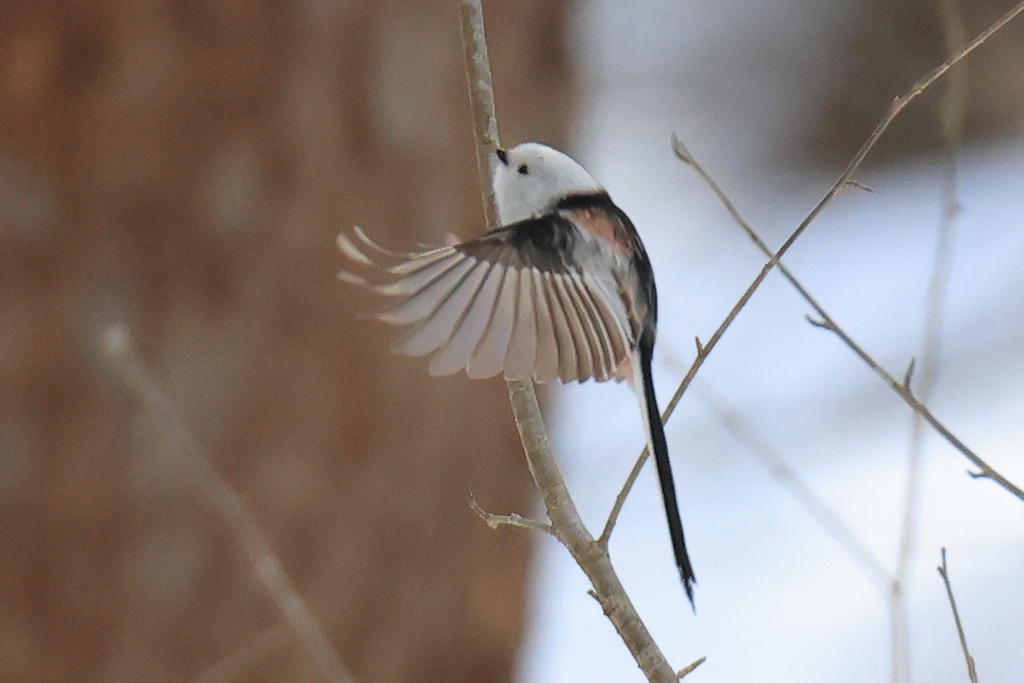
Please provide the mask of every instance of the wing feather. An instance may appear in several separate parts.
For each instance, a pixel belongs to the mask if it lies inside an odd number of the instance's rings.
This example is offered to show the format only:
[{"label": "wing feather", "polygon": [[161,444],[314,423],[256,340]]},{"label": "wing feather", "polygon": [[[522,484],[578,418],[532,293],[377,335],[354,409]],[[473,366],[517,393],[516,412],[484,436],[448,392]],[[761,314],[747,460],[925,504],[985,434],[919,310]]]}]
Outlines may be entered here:
[{"label": "wing feather", "polygon": [[375,266],[376,264],[361,250],[343,232],[338,234],[336,241],[338,247],[342,254],[351,260],[362,265],[369,266]]},{"label": "wing feather", "polygon": [[538,363],[538,323],[534,303],[532,268],[516,269],[518,281],[515,297],[514,325],[504,362],[505,379],[510,380],[522,380],[530,377]]},{"label": "wing feather", "polygon": [[391,309],[376,314],[377,319],[392,325],[407,325],[419,322],[431,317],[462,283],[477,264],[471,259],[464,259],[450,268],[445,269],[426,285],[401,304]]},{"label": "wing feather", "polygon": [[619,379],[625,379],[617,376],[617,370],[630,355],[632,346],[629,335],[626,331],[625,309],[620,306],[621,315],[609,301],[599,282],[593,282],[588,288],[592,295],[598,313],[608,337],[613,365],[611,375]]},{"label": "wing feather", "polygon": [[450,339],[456,327],[460,324],[489,270],[489,264],[476,262],[472,258],[457,267],[463,274],[443,288],[433,284],[432,289],[440,290],[439,302],[427,315],[426,319],[394,347],[398,352],[413,356],[421,356],[426,355],[438,349]]},{"label": "wing feather", "polygon": [[593,378],[600,382],[606,381],[611,375],[614,367],[611,351],[611,344],[603,322],[597,312],[596,307],[592,294],[578,273],[573,272],[567,279],[567,284],[571,287],[576,299],[581,320],[587,333],[593,362]]},{"label": "wing feather", "polygon": [[451,375],[467,367],[491,320],[503,278],[504,268],[497,265],[487,264],[487,272],[469,304],[454,330],[452,336],[432,359],[429,365],[429,374],[436,376]]},{"label": "wing feather", "polygon": [[467,242],[407,254],[395,253],[380,247],[359,227],[337,237],[338,248],[351,265],[376,268],[390,278],[376,285],[360,274],[342,271],[338,277],[400,300],[396,306],[375,316],[383,322],[411,328],[395,348],[403,354],[418,356],[434,354],[429,367],[431,374],[446,375],[464,369],[470,378],[490,377],[503,372],[506,379],[525,379],[574,381],[624,379],[635,342],[637,324],[616,270],[605,271],[604,257],[622,258],[615,250],[631,234],[621,218],[593,209],[574,207],[502,227]]},{"label": "wing feather", "polygon": [[[568,320],[558,293],[554,274],[535,271],[536,282],[540,286],[535,289],[537,301],[543,301],[543,308],[551,324],[552,332],[549,339],[553,340],[557,351],[556,356],[558,360],[557,369],[557,376],[564,381],[574,381],[577,376],[577,356],[575,348],[575,344]],[[543,338],[538,328],[538,344]]]},{"label": "wing feather", "polygon": [[494,306],[485,332],[466,367],[467,376],[474,379],[492,377],[502,372],[505,366],[505,357],[508,350],[515,322],[516,302],[519,286],[519,269],[498,266],[502,276]]},{"label": "wing feather", "polygon": [[375,286],[374,290],[378,293],[388,296],[414,296],[425,289],[429,285],[443,276],[454,266],[467,258],[453,250],[447,254],[440,255],[430,260],[420,260],[420,265],[413,270],[409,271],[395,281]]},{"label": "wing feather", "polygon": [[413,273],[426,266],[438,260],[460,252],[448,246],[431,249],[411,256],[408,260],[402,261],[386,268],[387,272],[392,275],[406,276]]},{"label": "wing feather", "polygon": [[[552,275],[550,280],[553,284],[553,294],[559,301],[561,310],[564,315],[572,342],[570,349],[575,359],[576,370],[570,380],[584,381],[593,375],[593,360],[590,351],[590,344],[572,296],[568,289],[566,279],[559,275]],[[566,377],[561,377],[565,381]]]},{"label": "wing feather", "polygon": [[545,274],[535,268],[528,268],[531,275],[531,286],[530,295],[536,314],[536,363],[534,369],[534,375],[539,382],[551,381],[558,377],[561,364],[561,350],[560,345],[571,344],[571,338],[566,342],[564,333],[556,333],[556,324],[549,305],[549,299],[545,287]]}]

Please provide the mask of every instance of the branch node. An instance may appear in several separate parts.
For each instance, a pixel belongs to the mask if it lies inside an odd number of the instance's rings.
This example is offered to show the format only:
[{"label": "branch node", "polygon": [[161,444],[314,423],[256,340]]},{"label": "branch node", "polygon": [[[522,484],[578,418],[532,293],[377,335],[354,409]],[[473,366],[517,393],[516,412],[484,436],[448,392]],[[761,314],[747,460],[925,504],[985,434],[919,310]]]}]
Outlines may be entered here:
[{"label": "branch node", "polygon": [[469,506],[487,525],[490,529],[497,529],[501,526],[511,526],[523,528],[535,531],[541,531],[554,536],[554,532],[550,524],[527,518],[515,513],[508,515],[497,515],[487,512],[479,505],[471,492],[469,494]]},{"label": "branch node", "polygon": [[703,656],[689,665],[685,667],[677,672],[677,678],[681,679],[689,674],[706,661],[707,657]]},{"label": "branch node", "polygon": [[678,159],[690,166],[694,166],[696,162],[694,158],[688,149],[679,137],[676,132],[672,132],[670,140],[671,147],[673,152]]},{"label": "branch node", "polygon": [[991,479],[990,475],[984,472],[974,472],[967,469],[967,474],[974,479]]},{"label": "branch node", "polygon": [[699,338],[699,336],[695,336],[695,342],[698,356],[704,353],[704,348]]},{"label": "branch node", "polygon": [[809,313],[804,316],[808,323],[817,328],[835,332],[835,327],[829,320],[814,318]]},{"label": "branch node", "polygon": [[844,187],[850,187],[861,190],[868,193],[874,193],[873,188],[853,179],[849,179],[844,182]]}]

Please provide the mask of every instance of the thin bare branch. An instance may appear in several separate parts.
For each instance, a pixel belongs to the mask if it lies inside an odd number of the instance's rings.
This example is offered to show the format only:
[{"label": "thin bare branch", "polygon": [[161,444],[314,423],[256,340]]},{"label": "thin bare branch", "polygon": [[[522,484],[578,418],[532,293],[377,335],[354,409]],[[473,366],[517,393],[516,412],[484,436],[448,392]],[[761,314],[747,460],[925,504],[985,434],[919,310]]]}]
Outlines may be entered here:
[{"label": "thin bare branch", "polygon": [[[553,535],[567,548],[592,583],[595,597],[649,681],[661,683],[672,683],[678,678],[644,625],[615,573],[606,549],[595,542],[584,525],[569,494],[551,449],[532,381],[508,381],[508,391],[513,413],[531,473],[543,499]],[[495,211],[491,173],[499,139],[480,0],[461,0],[460,8],[464,54],[474,122],[480,184],[488,227],[495,227]]]},{"label": "thin bare branch", "polygon": [[179,449],[180,463],[203,499],[220,515],[239,543],[254,576],[265,588],[287,621],[306,647],[324,679],[333,683],[349,683],[354,680],[342,663],[337,653],[281,565],[268,542],[240,496],[214,467],[205,448],[186,425],[184,420],[173,407],[162,388],[150,375],[131,341],[128,331],[119,325],[105,330],[102,341],[103,350],[118,372],[122,381],[144,404],[164,421]]},{"label": "thin bare branch", "polygon": [[534,531],[538,531],[554,535],[552,528],[550,524],[523,517],[515,513],[508,515],[497,515],[486,511],[479,505],[474,496],[470,493],[469,498],[469,505],[472,511],[478,515],[491,529],[496,529],[502,526],[510,526],[522,528]]},{"label": "thin bare branch", "polygon": [[[889,109],[835,182],[764,266],[760,272],[698,354],[663,412],[663,420],[667,420],[704,362],[719,340],[770,272],[811,223],[841,190],[849,185],[855,173],[886,130],[906,106],[978,47],[1024,10],[1023,0],[980,34],[968,45],[917,82],[903,95],[895,99]],[[986,473],[1024,501],[1024,493],[985,465],[934,418],[922,413],[926,420]],[[602,542],[606,545],[621,510],[621,502],[627,497],[635,479],[631,477],[620,491],[601,536]],[[692,165],[692,156],[683,146],[677,153],[684,162]],[[646,447],[639,457],[635,469],[642,467],[648,456]],[[733,213],[736,209],[723,193],[719,197]],[[925,412],[924,406],[914,401]],[[758,239],[759,246],[764,244]]]},{"label": "thin bare branch", "polygon": [[[912,360],[902,380],[897,379],[887,371],[854,340],[839,325],[784,264],[779,263],[778,270],[816,312],[818,319],[807,316],[808,323],[834,333],[902,399],[946,440],[982,471],[971,476],[991,479],[1020,499],[1024,500],[1024,491],[1005,478],[986,463],[931,414],[930,410],[914,396],[910,384],[916,363]],[[737,210],[734,204],[722,188],[700,163],[687,151],[687,161],[721,201],[734,220],[764,253],[770,254],[770,248]],[[620,499],[624,497],[632,483],[631,479],[620,493]],[[667,420],[675,404],[671,402],[663,417]],[[637,463],[638,469],[646,458],[646,450]]]},{"label": "thin bare branch", "polygon": [[[975,478],[989,478],[1023,501],[1024,491],[998,473],[961,441],[932,414],[925,404],[916,398],[909,384],[913,376],[915,361],[911,361],[902,381],[897,379],[887,371],[842,329],[822,306],[796,278],[784,264],[778,263],[778,270],[816,312],[818,319],[807,316],[808,322],[816,327],[833,332],[895,392],[918,414],[947,441],[981,470]],[[685,152],[679,157],[694,169],[721,201],[734,220],[766,255],[771,254],[770,248],[743,217],[723,189],[686,148],[682,147]],[[667,420],[689,383],[691,374],[696,374],[692,366],[691,372],[687,374],[662,417]],[[632,482],[628,480],[619,497],[624,499]],[[637,467],[641,467],[647,456],[645,451],[638,460]],[[1013,10],[1014,16],[1024,9],[1023,3]],[[703,362],[703,354],[699,354],[693,366]],[[673,149],[679,144],[678,137],[673,136]],[[711,343],[702,348],[707,352]],[[991,36],[991,28],[987,33]]]},{"label": "thin bare branch", "polygon": [[524,383],[510,383],[510,398],[531,473],[540,491],[551,523],[553,535],[567,548],[591,582],[595,597],[649,681],[663,683],[676,680],[675,674],[636,611],[615,572],[606,549],[596,543],[584,525],[570,496],[553,455],[542,424],[531,424],[532,415],[526,405]]},{"label": "thin bare branch", "polygon": [[952,590],[948,575],[946,559],[946,548],[941,548],[942,565],[936,568],[944,583],[954,618],[960,642],[964,655],[968,671],[968,675],[971,683],[978,683],[974,660],[969,651],[965,635]]},{"label": "thin bare branch", "polygon": [[[602,548],[607,548],[612,533],[625,502],[633,486],[649,456],[649,451],[646,445],[633,466],[622,487],[617,495],[598,541]],[[663,420],[667,420],[668,416],[663,413]],[[697,352],[700,358],[701,352]]]},{"label": "thin bare branch", "polygon": [[698,667],[706,661],[707,657],[702,657],[695,661],[686,667],[680,670],[677,674],[678,680],[683,678],[694,671]]}]

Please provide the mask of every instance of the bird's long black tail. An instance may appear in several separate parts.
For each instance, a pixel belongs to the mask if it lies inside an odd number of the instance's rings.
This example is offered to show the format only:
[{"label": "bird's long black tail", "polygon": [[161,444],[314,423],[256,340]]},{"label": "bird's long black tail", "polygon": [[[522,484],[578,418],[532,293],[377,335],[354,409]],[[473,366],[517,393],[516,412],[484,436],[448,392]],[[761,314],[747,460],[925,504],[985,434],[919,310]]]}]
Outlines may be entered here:
[{"label": "bird's long black tail", "polygon": [[688,598],[695,611],[693,587],[696,581],[686,548],[682,524],[663,426],[655,394],[651,368],[653,353],[653,335],[643,334],[638,345],[639,365],[638,372],[641,386],[634,387],[640,401],[648,437],[648,445],[654,456],[676,562]]}]

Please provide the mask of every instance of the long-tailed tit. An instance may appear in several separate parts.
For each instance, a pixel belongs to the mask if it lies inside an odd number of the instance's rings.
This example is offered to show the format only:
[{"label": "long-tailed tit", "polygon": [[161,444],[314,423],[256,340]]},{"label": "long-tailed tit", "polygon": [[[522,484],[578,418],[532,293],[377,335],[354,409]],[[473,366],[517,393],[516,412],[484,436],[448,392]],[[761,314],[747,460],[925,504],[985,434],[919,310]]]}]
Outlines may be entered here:
[{"label": "long-tailed tit", "polygon": [[500,227],[477,238],[457,244],[406,254],[396,254],[380,248],[357,227],[353,239],[341,233],[337,242],[343,254],[358,264],[381,267],[389,277],[386,283],[373,285],[347,271],[341,279],[368,285],[378,293],[402,299],[397,306],[375,316],[386,323],[413,327],[395,350],[413,356],[433,355],[428,368],[432,375],[450,375],[464,369],[470,378],[488,378],[503,372],[507,380],[533,378],[538,381],[628,380],[638,397],[650,449],[654,455],[676,561],[688,598],[693,602],[694,575],[686,549],[666,441],[653,386],[651,365],[656,333],[657,301],[651,264],[634,225],[603,188],[580,164],[561,152],[536,142],[499,151],[493,182]]}]

